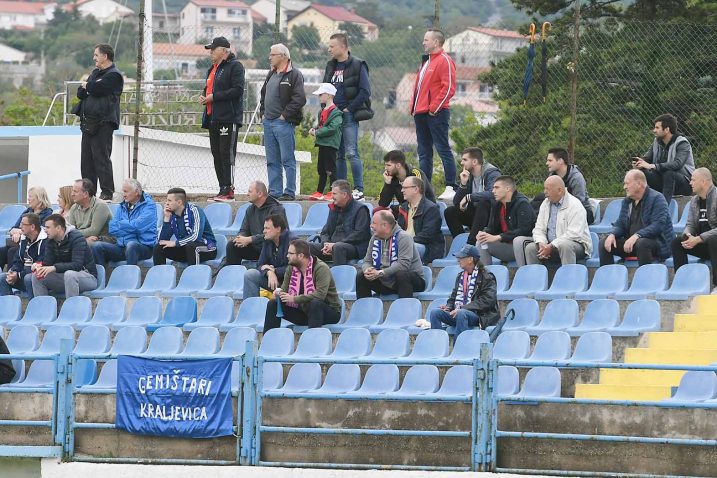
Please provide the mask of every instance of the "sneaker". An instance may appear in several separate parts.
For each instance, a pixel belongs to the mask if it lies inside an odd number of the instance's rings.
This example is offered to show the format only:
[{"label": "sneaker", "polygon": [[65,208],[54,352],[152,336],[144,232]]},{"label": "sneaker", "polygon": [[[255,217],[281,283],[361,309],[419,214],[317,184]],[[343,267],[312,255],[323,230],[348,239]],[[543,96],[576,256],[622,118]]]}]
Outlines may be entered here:
[{"label": "sneaker", "polygon": [[357,189],[353,189],[352,195],[354,200],[360,201],[364,201],[364,195],[363,191]]},{"label": "sneaker", "polygon": [[214,196],[207,198],[208,203],[209,202],[213,202],[216,201],[218,197],[221,197],[227,194],[227,192],[226,188],[222,187],[221,187],[218,193]]},{"label": "sneaker", "polygon": [[295,197],[287,194],[283,194],[277,199],[280,201],[294,201],[295,199]]},{"label": "sneaker", "polygon": [[323,200],[328,201],[332,201],[333,199],[333,193],[334,192],[330,191],[323,195]]},{"label": "sneaker", "polygon": [[447,186],[444,191],[439,197],[438,195],[438,199],[445,200],[452,200],[455,194],[455,190],[451,187]]},{"label": "sneaker", "polygon": [[113,197],[113,193],[109,192],[102,192],[99,198],[100,200],[105,201],[112,201]]},{"label": "sneaker", "polygon": [[226,187],[224,195],[220,193],[220,194],[214,197],[213,200],[219,202],[232,202],[235,200],[234,193],[234,188],[235,187],[231,186],[227,188]]},{"label": "sneaker", "polygon": [[716,287],[712,289],[711,294],[712,295],[717,295],[717,287]]},{"label": "sneaker", "polygon": [[321,193],[317,191],[310,195],[309,196],[308,198],[309,200],[320,201],[325,199],[325,196]]}]

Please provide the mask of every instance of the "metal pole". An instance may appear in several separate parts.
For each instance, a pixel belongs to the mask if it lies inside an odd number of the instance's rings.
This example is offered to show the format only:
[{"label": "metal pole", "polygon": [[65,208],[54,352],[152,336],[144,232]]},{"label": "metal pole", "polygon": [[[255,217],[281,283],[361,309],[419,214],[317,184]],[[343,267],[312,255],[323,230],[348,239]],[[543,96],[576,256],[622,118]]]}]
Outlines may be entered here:
[{"label": "metal pole", "polygon": [[133,146],[132,169],[132,178],[137,178],[138,158],[138,145],[140,125],[141,89],[143,66],[144,35],[145,31],[144,27],[145,19],[145,2],[140,0],[139,6],[138,42],[137,49],[137,73],[135,93],[135,114],[134,125]]},{"label": "metal pole", "polygon": [[275,20],[274,35],[274,39],[275,43],[280,43],[281,25],[281,0],[275,0]]},{"label": "metal pole", "polygon": [[573,47],[573,58],[571,71],[572,75],[571,80],[570,117],[568,145],[568,153],[571,158],[575,159],[576,137],[577,115],[578,74],[578,69],[580,42],[580,27],[581,5],[581,0],[575,0],[574,24]]},{"label": "metal pole", "polygon": [[434,0],[434,12],[433,23],[432,27],[435,29],[440,29],[440,0]]}]

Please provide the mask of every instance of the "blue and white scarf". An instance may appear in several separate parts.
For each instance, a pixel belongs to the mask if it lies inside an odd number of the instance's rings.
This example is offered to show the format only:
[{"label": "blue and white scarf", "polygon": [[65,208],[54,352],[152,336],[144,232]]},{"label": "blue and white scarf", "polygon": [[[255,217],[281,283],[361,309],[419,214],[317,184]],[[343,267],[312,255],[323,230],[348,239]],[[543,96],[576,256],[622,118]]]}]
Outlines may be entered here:
[{"label": "blue and white scarf", "polygon": [[197,241],[204,243],[209,251],[216,250],[216,244],[204,237],[199,237],[200,219],[198,210],[196,205],[188,203],[184,209],[182,216],[183,224],[183,230],[184,234],[180,234],[180,225],[176,214],[170,215],[170,226],[174,235],[180,244],[184,244]]},{"label": "blue and white scarf", "polygon": [[[462,307],[467,303],[470,302],[474,292],[478,276],[480,272],[477,266],[470,275],[464,271],[461,276],[461,280],[459,282],[454,304],[454,308],[458,309]],[[467,288],[467,294],[465,293]]]},{"label": "blue and white scarf", "polygon": [[[382,254],[383,240],[376,238],[372,244],[372,251],[371,256],[374,269],[380,270],[382,265]],[[393,264],[398,258],[398,235],[400,231],[398,231],[391,237],[389,247],[390,247],[389,254],[389,266]]]}]

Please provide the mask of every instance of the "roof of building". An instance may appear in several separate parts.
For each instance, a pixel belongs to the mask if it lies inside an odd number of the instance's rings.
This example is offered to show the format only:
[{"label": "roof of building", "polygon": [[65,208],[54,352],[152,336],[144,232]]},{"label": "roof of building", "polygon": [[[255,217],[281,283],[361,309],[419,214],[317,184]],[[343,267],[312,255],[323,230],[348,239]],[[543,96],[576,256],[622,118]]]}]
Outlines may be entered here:
[{"label": "roof of building", "polygon": [[257,11],[253,9],[251,9],[251,16],[253,21],[259,23],[265,22],[268,20],[267,19],[264,15]]},{"label": "roof of building", "polygon": [[490,36],[508,38],[521,39],[525,39],[526,37],[518,32],[509,30],[496,29],[484,27],[468,27],[468,30],[474,31],[485,34]]},{"label": "roof of building", "polygon": [[459,80],[477,80],[478,75],[487,72],[492,69],[488,67],[474,67],[456,66],[456,78]]},{"label": "roof of building", "polygon": [[195,44],[179,44],[161,43],[153,42],[153,55],[166,55],[189,56],[195,56],[208,57],[208,50],[205,49],[203,45]]},{"label": "roof of building", "polygon": [[53,6],[56,4],[54,3],[18,1],[0,0],[0,12],[7,13],[19,13],[40,14],[44,14],[45,8],[49,6]]},{"label": "roof of building", "polygon": [[372,26],[376,26],[374,23],[364,18],[359,15],[340,6],[331,6],[314,3],[298,14],[310,9],[313,9],[324,15],[333,21],[342,22],[346,22],[367,24]]}]

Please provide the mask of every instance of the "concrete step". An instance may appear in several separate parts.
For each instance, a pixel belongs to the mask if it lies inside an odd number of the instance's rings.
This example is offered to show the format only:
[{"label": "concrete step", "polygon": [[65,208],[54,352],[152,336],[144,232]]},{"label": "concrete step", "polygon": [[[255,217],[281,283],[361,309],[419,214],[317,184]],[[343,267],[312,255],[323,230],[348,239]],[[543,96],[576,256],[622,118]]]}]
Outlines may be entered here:
[{"label": "concrete step", "polygon": [[717,314],[717,295],[703,295],[695,297],[694,303],[695,311],[700,314],[712,315]]},{"label": "concrete step", "polygon": [[575,394],[575,398],[614,400],[657,401],[672,397],[672,387],[666,386],[620,385],[586,384],[576,384]]},{"label": "concrete step", "polygon": [[625,363],[662,364],[687,365],[707,365],[711,363],[717,362],[717,349],[683,349],[679,350],[638,348],[630,348],[625,350]]},{"label": "concrete step", "polygon": [[688,349],[692,348],[697,349],[709,349],[713,347],[717,344],[717,332],[653,332],[647,334],[647,339],[648,347],[652,349]]},{"label": "concrete step", "polygon": [[717,315],[693,314],[688,314],[681,313],[675,314],[674,329],[675,332],[717,332]]},{"label": "concrete step", "polygon": [[600,369],[600,385],[641,386],[677,386],[682,376],[685,372],[684,371],[664,370],[649,370],[627,369]]}]

